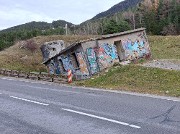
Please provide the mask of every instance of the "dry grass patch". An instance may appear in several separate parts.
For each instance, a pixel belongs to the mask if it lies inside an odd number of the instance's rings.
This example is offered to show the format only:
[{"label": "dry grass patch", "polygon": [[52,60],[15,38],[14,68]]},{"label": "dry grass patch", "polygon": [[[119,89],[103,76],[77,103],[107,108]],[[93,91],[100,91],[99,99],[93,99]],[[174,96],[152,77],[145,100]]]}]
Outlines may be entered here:
[{"label": "dry grass patch", "polygon": [[40,36],[30,39],[31,40],[37,45],[37,49],[34,51],[32,51],[23,47],[25,41],[20,41],[15,43],[15,45],[14,45],[9,48],[5,49],[5,50],[0,52],[0,68],[4,68],[8,69],[26,71],[46,71],[46,67],[45,66],[41,64],[43,60],[42,59],[42,55],[40,50],[40,46],[45,42],[47,42],[55,40],[63,40],[69,45],[74,42],[82,40],[84,40],[95,37],[96,36],[70,36],[58,35],[54,35],[52,36]]}]

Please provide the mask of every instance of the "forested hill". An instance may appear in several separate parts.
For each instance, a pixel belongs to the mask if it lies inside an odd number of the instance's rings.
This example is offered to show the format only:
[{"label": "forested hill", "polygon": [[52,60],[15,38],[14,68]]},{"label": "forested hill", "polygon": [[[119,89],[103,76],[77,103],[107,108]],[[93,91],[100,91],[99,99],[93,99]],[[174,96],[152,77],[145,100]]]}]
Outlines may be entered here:
[{"label": "forested hill", "polygon": [[135,6],[143,0],[125,0],[115,5],[108,10],[100,13],[98,14],[94,17],[91,19],[93,20],[109,16],[119,12],[121,12],[130,8],[137,7]]},{"label": "forested hill", "polygon": [[0,51],[3,50],[3,49],[13,45],[15,41],[21,40],[25,40],[38,36],[57,35],[61,35],[65,34],[65,30],[64,28],[66,24],[70,27],[73,25],[72,23],[64,21],[65,20],[60,20],[56,21],[51,22],[53,23],[41,22],[35,22],[35,21],[20,25],[16,26],[0,31]]},{"label": "forested hill", "polygon": [[17,31],[21,31],[26,30],[24,31],[31,30],[46,30],[52,28],[65,27],[66,23],[69,27],[73,25],[72,23],[62,20],[58,20],[56,21],[51,22],[53,23],[41,22],[35,22],[35,21],[27,23],[20,25],[5,29],[5,30],[0,31],[0,33],[12,32]]}]

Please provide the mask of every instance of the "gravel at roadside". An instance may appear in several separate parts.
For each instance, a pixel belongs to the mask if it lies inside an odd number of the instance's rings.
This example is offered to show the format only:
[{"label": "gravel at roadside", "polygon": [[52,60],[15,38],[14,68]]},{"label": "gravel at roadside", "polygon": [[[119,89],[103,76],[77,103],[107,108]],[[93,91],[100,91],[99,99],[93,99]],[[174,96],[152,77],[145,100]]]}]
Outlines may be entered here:
[{"label": "gravel at roadside", "polygon": [[170,59],[166,60],[168,59],[165,59],[161,60],[156,60],[150,61],[146,63],[145,62],[142,66],[148,67],[152,67],[165,69],[174,70],[180,70],[180,60],[168,60]]}]

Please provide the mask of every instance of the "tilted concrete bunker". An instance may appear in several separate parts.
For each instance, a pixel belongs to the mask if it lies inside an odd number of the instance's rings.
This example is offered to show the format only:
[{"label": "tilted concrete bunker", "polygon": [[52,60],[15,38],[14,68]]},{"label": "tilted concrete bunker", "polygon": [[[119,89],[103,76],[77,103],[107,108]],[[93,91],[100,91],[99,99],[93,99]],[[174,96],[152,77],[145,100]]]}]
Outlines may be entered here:
[{"label": "tilted concrete bunker", "polygon": [[115,62],[118,62],[130,60],[131,61],[136,59],[145,57],[146,58],[150,58],[151,54],[149,45],[145,30],[144,28],[140,28],[140,29],[133,30],[115,34],[105,35],[100,38],[91,39],[84,41],[77,42],[59,52],[59,53],[52,57],[48,57],[50,59],[44,58],[45,59],[43,63],[48,67],[48,70],[50,74],[66,74],[69,68],[72,71],[74,75],[77,79],[85,79],[107,68],[112,66]]}]

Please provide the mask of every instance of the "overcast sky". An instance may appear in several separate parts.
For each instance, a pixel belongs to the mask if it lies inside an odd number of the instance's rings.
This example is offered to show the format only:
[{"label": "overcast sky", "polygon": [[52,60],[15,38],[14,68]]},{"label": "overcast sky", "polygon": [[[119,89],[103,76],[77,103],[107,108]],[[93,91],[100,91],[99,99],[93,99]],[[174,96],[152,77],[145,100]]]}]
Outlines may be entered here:
[{"label": "overcast sky", "polygon": [[33,21],[42,21],[51,22],[54,20],[60,20],[58,19],[65,20],[71,22],[75,24],[79,24],[84,21],[90,19],[96,15],[97,14],[108,9],[114,5],[124,0],[88,0],[90,1],[84,0],[0,0],[0,29],[3,29],[21,24],[22,24]]}]

